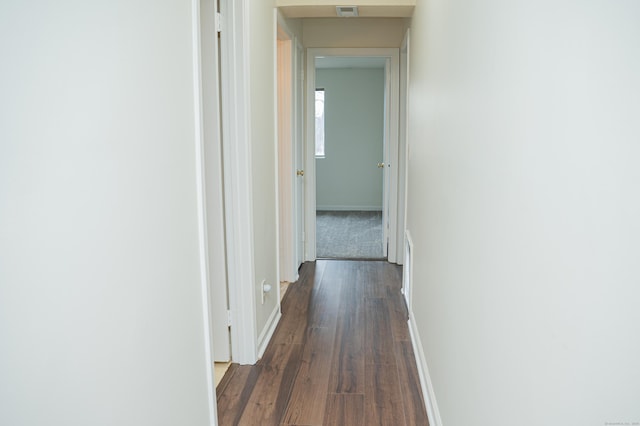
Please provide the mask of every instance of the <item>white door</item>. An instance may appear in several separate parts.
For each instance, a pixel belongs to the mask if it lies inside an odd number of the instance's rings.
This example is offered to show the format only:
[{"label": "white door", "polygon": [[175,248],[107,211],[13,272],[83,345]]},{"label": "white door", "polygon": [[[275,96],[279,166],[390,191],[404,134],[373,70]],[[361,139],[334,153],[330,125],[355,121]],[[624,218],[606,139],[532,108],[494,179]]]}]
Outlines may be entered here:
[{"label": "white door", "polygon": [[294,124],[295,128],[294,141],[294,150],[296,175],[294,192],[295,226],[295,267],[298,268],[304,262],[304,134],[303,130],[304,116],[304,57],[302,45],[296,41],[295,56],[295,75],[296,73],[294,92],[294,107],[295,115]]},{"label": "white door", "polygon": [[278,159],[279,247],[279,275],[280,281],[293,282],[297,280],[296,249],[297,242],[296,233],[296,192],[297,184],[301,177],[296,167],[295,150],[296,145],[295,138],[295,63],[292,37],[284,26],[278,23],[277,44],[277,105]]},{"label": "white door", "polygon": [[[204,136],[205,172],[205,179],[208,250],[208,265],[210,292],[212,341],[214,361],[226,362],[231,360],[230,341],[230,330],[228,324],[228,293],[226,267],[225,232],[224,216],[221,138],[220,89],[218,66],[220,48],[218,38],[209,34],[201,34],[203,86],[203,115],[202,120]],[[216,5],[209,2],[203,2],[202,19],[214,19],[215,10],[206,10],[205,8],[215,9]],[[202,28],[214,28],[213,23]]]},{"label": "white door", "polygon": [[389,224],[389,207],[390,174],[388,171],[390,167],[390,137],[389,102],[390,91],[389,88],[390,81],[389,76],[389,70],[390,62],[387,58],[385,66],[385,86],[384,91],[385,95],[384,100],[385,105],[383,146],[382,161],[377,166],[381,168],[383,175],[382,231],[383,233],[383,257],[388,258]]}]

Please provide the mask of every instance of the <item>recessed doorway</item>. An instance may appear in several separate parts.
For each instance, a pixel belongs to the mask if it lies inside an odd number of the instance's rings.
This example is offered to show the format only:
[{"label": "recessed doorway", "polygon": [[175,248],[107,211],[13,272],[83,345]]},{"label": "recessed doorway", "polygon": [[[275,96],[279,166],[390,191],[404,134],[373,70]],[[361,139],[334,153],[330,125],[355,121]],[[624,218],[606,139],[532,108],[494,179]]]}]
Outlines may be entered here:
[{"label": "recessed doorway", "polygon": [[316,253],[318,258],[367,259],[382,259],[386,257],[383,224],[384,182],[385,104],[385,77],[386,57],[339,57],[327,56],[316,58],[315,146],[316,150]]},{"label": "recessed doorway", "polygon": [[[308,49],[307,62],[308,127],[306,168],[310,175],[306,186],[307,192],[307,260],[318,258],[385,259],[396,263],[396,246],[391,247],[390,240],[395,241],[397,233],[398,151],[398,49]],[[320,103],[324,110],[324,115],[317,113],[318,93],[322,94]],[[318,133],[323,145],[318,149]]]}]

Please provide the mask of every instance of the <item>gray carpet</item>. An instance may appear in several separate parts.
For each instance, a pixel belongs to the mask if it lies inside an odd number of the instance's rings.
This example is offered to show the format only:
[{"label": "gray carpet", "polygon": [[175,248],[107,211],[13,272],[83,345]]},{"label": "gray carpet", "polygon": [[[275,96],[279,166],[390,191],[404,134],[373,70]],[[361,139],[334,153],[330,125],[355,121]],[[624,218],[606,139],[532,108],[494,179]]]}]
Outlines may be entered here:
[{"label": "gray carpet", "polygon": [[316,211],[316,253],[318,258],[374,259],[383,259],[382,211]]}]

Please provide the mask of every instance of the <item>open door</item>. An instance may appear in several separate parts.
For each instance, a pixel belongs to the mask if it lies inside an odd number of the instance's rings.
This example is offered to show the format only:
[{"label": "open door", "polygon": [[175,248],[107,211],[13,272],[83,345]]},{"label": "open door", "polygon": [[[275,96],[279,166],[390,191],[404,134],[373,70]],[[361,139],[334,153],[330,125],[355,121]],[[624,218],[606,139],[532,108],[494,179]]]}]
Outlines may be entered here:
[{"label": "open door", "polygon": [[293,45],[292,36],[279,21],[277,29],[277,108],[278,156],[278,187],[279,241],[279,271],[280,281],[293,282],[297,280],[297,267],[294,267],[295,258],[296,240],[295,232],[296,228],[295,199],[297,182],[301,176],[295,167],[295,160],[293,114],[294,97],[293,92],[294,81],[293,66]]},{"label": "open door", "polygon": [[280,281],[295,282],[298,278],[298,269],[304,260],[304,187],[305,183],[304,152],[304,87],[303,83],[304,67],[304,49],[279,13],[277,19],[277,107],[278,157],[279,255]]},{"label": "open door", "polygon": [[220,56],[219,38],[203,31],[215,28],[214,19],[218,2],[201,2],[201,19],[211,21],[202,25],[203,34],[201,36],[202,61],[203,115],[202,120],[203,132],[205,184],[208,268],[209,280],[211,289],[210,293],[212,341],[214,362],[227,362],[231,360],[231,340],[228,319],[228,293],[225,240],[219,236],[225,235],[223,178],[222,171],[222,140],[221,131],[220,82],[219,68]]},{"label": "open door", "polygon": [[385,63],[384,111],[384,117],[383,156],[382,160],[377,166],[382,169],[383,177],[383,200],[382,207],[383,257],[388,259],[389,239],[390,198],[390,176],[389,169],[391,165],[390,152],[391,152],[390,143],[390,122],[389,117],[390,113],[389,109],[390,95],[390,61],[387,57]]},{"label": "open door", "polygon": [[296,175],[294,189],[295,243],[295,260],[294,264],[296,271],[304,261],[304,144],[304,51],[300,42],[296,40],[294,55],[294,60],[295,64],[294,71],[295,75],[294,90],[294,151]]}]

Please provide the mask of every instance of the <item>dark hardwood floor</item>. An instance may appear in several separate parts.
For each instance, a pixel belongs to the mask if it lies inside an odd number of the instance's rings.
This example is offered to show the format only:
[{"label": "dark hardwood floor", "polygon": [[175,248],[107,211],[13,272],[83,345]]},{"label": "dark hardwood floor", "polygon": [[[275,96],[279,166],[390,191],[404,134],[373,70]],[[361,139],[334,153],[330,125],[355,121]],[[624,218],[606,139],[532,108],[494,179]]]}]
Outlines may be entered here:
[{"label": "dark hardwood floor", "polygon": [[290,285],[282,304],[282,318],[262,359],[254,366],[240,366],[233,364],[217,388],[219,425],[233,425],[279,426],[284,425],[367,425],[428,425],[426,412],[407,324],[407,312],[401,292],[401,267],[381,261],[320,260],[302,265],[298,282]]}]

